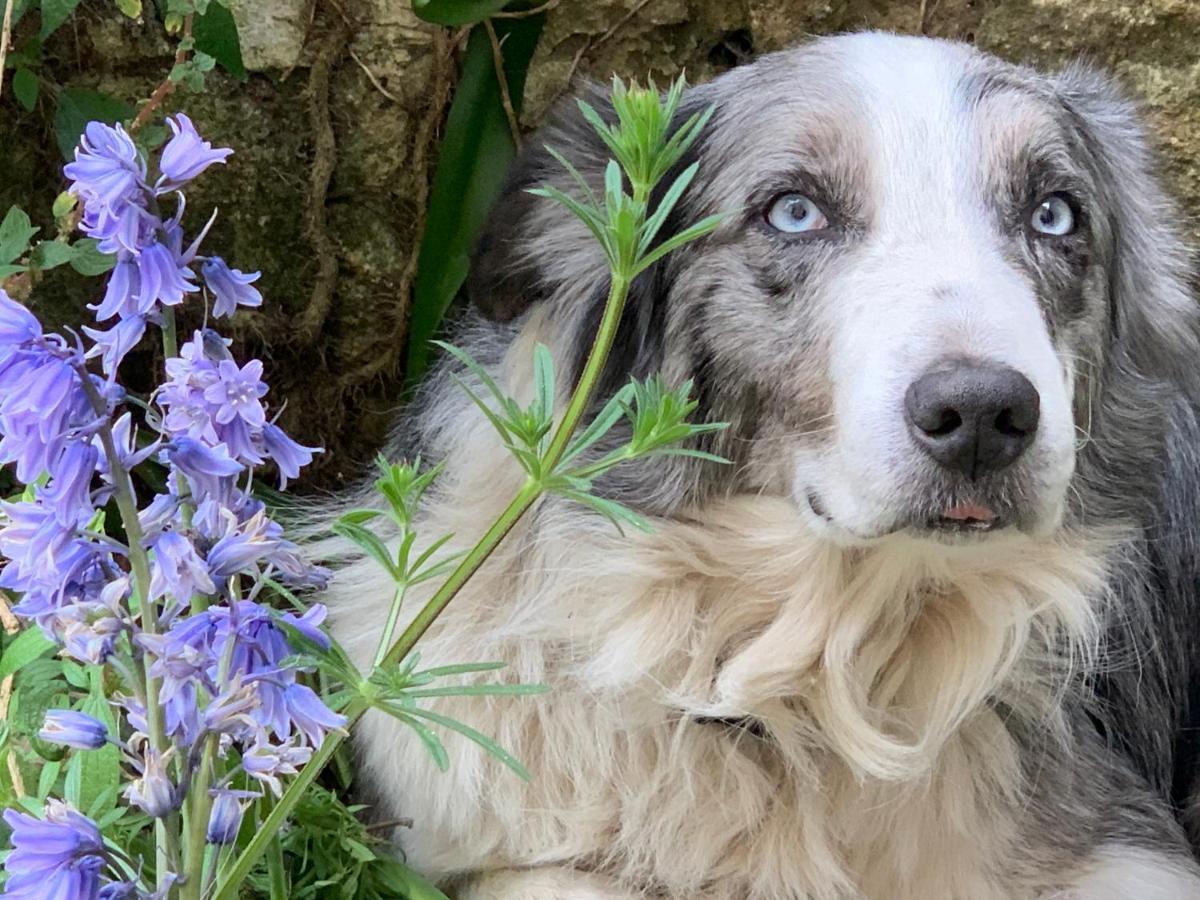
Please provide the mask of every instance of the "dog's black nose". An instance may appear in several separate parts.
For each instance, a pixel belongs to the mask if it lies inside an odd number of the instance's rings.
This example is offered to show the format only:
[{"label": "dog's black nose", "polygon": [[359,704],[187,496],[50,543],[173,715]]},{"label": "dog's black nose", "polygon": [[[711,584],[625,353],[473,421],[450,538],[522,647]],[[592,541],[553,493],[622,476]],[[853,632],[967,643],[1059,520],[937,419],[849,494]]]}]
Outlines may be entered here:
[{"label": "dog's black nose", "polygon": [[1040,397],[1034,386],[1024,375],[1007,366],[962,360],[939,364],[910,385],[905,398],[905,415],[915,440],[927,454],[944,467],[964,473],[971,478],[1002,469],[1013,463],[1034,440],[1039,420]]}]

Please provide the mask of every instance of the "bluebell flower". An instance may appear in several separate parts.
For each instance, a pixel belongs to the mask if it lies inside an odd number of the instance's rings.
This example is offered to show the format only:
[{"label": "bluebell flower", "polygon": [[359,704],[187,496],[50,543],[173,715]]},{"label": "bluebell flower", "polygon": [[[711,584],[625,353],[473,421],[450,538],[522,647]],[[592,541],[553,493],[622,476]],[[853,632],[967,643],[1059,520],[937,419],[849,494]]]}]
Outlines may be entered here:
[{"label": "bluebell flower", "polygon": [[347,718],[330,710],[314,691],[306,685],[296,682],[283,689],[282,699],[285,712],[293,729],[304,735],[310,746],[316,748],[320,747],[328,731],[343,729],[347,723]]},{"label": "bluebell flower", "polygon": [[190,540],[177,531],[163,531],[152,542],[153,557],[151,567],[150,595],[152,600],[157,600],[169,594],[180,604],[187,606],[196,594],[213,595],[217,589],[208,572],[204,562],[199,556]]},{"label": "bluebell flower", "polygon": [[184,295],[199,291],[199,287],[192,281],[196,275],[179,256],[176,249],[160,241],[156,241],[143,248],[137,259],[138,285],[137,311],[143,314],[151,312],[157,302],[170,307],[183,303]]},{"label": "bluebell flower", "polygon": [[43,740],[77,749],[97,749],[105,745],[108,739],[108,729],[103,723],[91,716],[77,711],[52,709],[46,712],[44,723],[37,736]]},{"label": "bluebell flower", "polygon": [[297,745],[291,740],[279,745],[269,743],[267,738],[263,737],[242,754],[242,767],[249,776],[266,785],[277,797],[282,795],[282,785],[280,776],[297,774],[299,767],[308,762],[314,752],[311,748]]},{"label": "bluebell flower", "polygon": [[110,377],[114,375],[124,358],[140,341],[145,331],[146,321],[142,315],[129,315],[106,331],[83,326],[82,331],[94,341],[94,345],[87,353],[87,358],[100,357],[103,370]]},{"label": "bluebell flower", "polygon": [[8,876],[3,897],[7,900],[95,900],[99,895],[101,884],[100,876],[105,864],[103,840],[95,823],[65,803],[52,799],[47,802],[43,820],[11,809],[4,811],[3,818],[12,830],[11,842],[14,847],[3,863]]},{"label": "bluebell flower", "polygon": [[159,186],[160,190],[172,190],[195,178],[214,163],[222,163],[234,151],[224,148],[213,150],[210,142],[201,139],[191,121],[185,114],[179,113],[166,120],[174,135],[163,149],[159,164],[163,177]]},{"label": "bluebell flower", "polygon": [[[158,441],[149,442],[140,448],[137,445],[137,429],[134,425],[132,415],[126,411],[111,424],[111,436],[121,466],[126,470],[131,470],[160,451],[162,444]],[[108,460],[100,437],[97,435],[92,438],[92,446],[100,453],[97,468],[102,478],[107,482],[111,482]]]},{"label": "bluebell flower", "polygon": [[90,443],[77,441],[67,444],[52,471],[52,477],[44,491],[40,493],[41,499],[52,508],[60,523],[66,526],[74,526],[82,519],[90,518],[95,508],[91,498],[91,485],[97,471],[99,453]]},{"label": "bluebell flower", "polygon": [[310,464],[315,453],[321,452],[323,448],[302,446],[290,437],[280,428],[272,422],[268,422],[263,426],[262,438],[266,454],[275,462],[280,474],[279,490],[285,490],[289,480],[298,477],[301,468]]},{"label": "bluebell flower", "polygon": [[95,427],[97,419],[82,385],[77,367],[82,365],[81,353],[62,342],[47,339],[28,349],[14,352],[0,361],[0,381],[6,389],[0,393],[0,464],[16,463],[16,476],[25,483],[33,482],[45,471],[53,472],[60,456],[73,433]]},{"label": "bluebell flower", "polygon": [[176,750],[172,747],[162,754],[146,745],[143,751],[139,767],[141,771],[140,777],[131,782],[122,794],[128,801],[153,818],[164,818],[178,808],[182,798],[182,793],[176,786],[168,774],[170,760]]},{"label": "bluebell flower", "polygon": [[31,343],[42,335],[42,329],[38,320],[26,307],[12,299],[4,290],[0,287],[0,356],[5,355],[10,348]]},{"label": "bluebell flower", "polygon": [[259,798],[261,794],[249,791],[222,789],[215,789],[210,792],[214,799],[205,837],[208,843],[220,846],[234,843],[241,825],[244,809],[243,802]]},{"label": "bluebell flower", "polygon": [[247,426],[261,428],[265,422],[265,412],[260,399],[267,393],[267,385],[262,381],[263,365],[260,360],[251,360],[241,367],[231,360],[222,360],[217,367],[218,381],[208,386],[204,392],[204,399],[214,406],[214,420],[221,425],[226,425],[240,418]]},{"label": "bluebell flower", "polygon": [[201,266],[201,273],[205,283],[214,298],[212,309],[213,316],[217,318],[234,315],[238,306],[259,307],[262,303],[262,294],[252,286],[260,277],[260,272],[244,273],[236,269],[231,269],[220,257],[208,257]]},{"label": "bluebell flower", "polygon": [[74,161],[64,167],[64,175],[73,182],[72,191],[86,201],[112,207],[135,198],[146,189],[145,181],[146,169],[145,164],[131,138],[120,125],[112,126],[94,121],[88,124],[74,155]]},{"label": "bluebell flower", "polygon": [[113,651],[119,635],[130,627],[123,605],[130,593],[130,580],[128,574],[111,578],[99,591],[94,600],[84,599],[61,607],[52,619],[52,629],[68,655],[83,663],[99,665],[106,661]]},{"label": "bluebell flower", "polygon": [[120,254],[117,262],[109,274],[104,297],[100,304],[88,307],[93,310],[98,321],[103,322],[115,316],[124,318],[140,315],[150,311],[142,308],[139,302],[140,286],[139,266],[136,257],[126,251]]}]

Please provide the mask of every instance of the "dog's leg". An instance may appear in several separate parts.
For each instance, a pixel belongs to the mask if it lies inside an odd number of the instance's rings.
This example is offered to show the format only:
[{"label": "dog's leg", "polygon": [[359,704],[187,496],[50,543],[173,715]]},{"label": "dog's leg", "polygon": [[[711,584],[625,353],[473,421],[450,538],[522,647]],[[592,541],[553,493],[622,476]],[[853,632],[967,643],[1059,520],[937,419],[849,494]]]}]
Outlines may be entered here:
[{"label": "dog's leg", "polygon": [[509,869],[484,873],[473,877],[452,894],[455,900],[639,900],[641,895],[629,892],[609,878],[568,868],[536,868],[532,869]]}]

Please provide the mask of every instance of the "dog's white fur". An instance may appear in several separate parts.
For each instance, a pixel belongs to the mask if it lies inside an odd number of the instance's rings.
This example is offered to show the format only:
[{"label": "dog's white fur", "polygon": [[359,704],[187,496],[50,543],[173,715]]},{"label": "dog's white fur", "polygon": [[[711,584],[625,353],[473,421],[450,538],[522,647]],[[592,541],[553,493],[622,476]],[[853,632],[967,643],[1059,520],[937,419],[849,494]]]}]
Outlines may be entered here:
[{"label": "dog's white fur", "polygon": [[[869,549],[845,548],[815,536],[790,502],[744,497],[705,511],[702,521],[661,521],[652,535],[621,537],[602,521],[583,531],[575,511],[542,509],[534,527],[520,527],[445,613],[422,644],[422,666],[481,660],[505,661],[514,680],[554,685],[543,699],[464,697],[437,707],[500,741],[531,769],[534,780],[526,785],[468,741],[449,742],[451,769],[440,774],[410,730],[376,713],[363,721],[363,763],[415,823],[403,841],[412,864],[438,877],[495,870],[462,896],[535,899],[633,896],[643,886],[672,898],[960,898],[974,900],[1047,896],[1070,885],[1027,882],[1016,837],[1024,801],[1016,749],[989,696],[1053,726],[1063,658],[1085,657],[1095,638],[1096,611],[1089,602],[1104,581],[1103,549],[1062,538],[992,540],[986,554],[898,538]],[[447,410],[449,458],[440,494],[419,525],[426,536],[451,532],[467,547],[519,484],[519,473],[503,457],[488,426],[474,417]],[[335,630],[364,667],[376,648],[389,594],[372,562],[358,562],[335,580]],[[779,749],[692,717],[745,714],[760,717]],[[571,875],[573,866],[605,874],[608,889],[592,874]],[[528,375],[522,369],[507,380],[518,388]],[[528,360],[519,341],[509,360]]]},{"label": "dog's white fur", "polygon": [[[363,720],[360,746],[366,775],[414,826],[402,839],[411,864],[476,900],[589,900],[642,897],[708,900],[999,900],[1200,898],[1200,869],[1144,850],[1113,845],[1073,870],[1054,870],[1026,843],[1028,747],[1018,748],[1007,715],[1054,740],[1070,741],[1058,715],[1068,668],[1089,663],[1098,645],[1110,539],[1093,528],[1085,537],[1060,527],[1040,538],[1015,532],[960,546],[897,535],[865,543],[830,538],[796,497],[741,496],[656,523],[653,534],[624,537],[575,509],[548,502],[521,523],[432,628],[420,646],[422,666],[491,660],[507,663],[506,678],[553,687],[542,698],[470,697],[439,701],[437,709],[495,738],[534,773],[526,785],[468,741],[449,739],[450,771],[440,774],[411,730],[376,712]],[[442,395],[422,428],[447,467],[417,526],[426,539],[453,532],[455,546],[469,547],[515,492],[522,479],[485,421],[466,401]],[[1058,367],[1023,285],[1006,285],[992,311],[968,315],[971,334],[1002,319],[1002,350],[1026,349],[1060,439],[1069,427],[1070,374]],[[339,573],[329,598],[335,632],[365,668],[374,656],[391,589],[371,560],[356,560]],[[534,310],[495,376],[511,393],[527,393],[534,340],[561,351],[551,318]],[[888,455],[853,448],[854,463],[821,488],[834,498],[880,481],[865,469]],[[1048,479],[1062,491],[1071,472],[1069,452],[1050,454]],[[921,102],[946,93],[935,69],[945,45],[935,45]],[[762,724],[767,737],[699,720],[750,716]],[[957,187],[931,177],[931,208],[950,201]],[[855,377],[891,384],[882,363],[857,368]],[[864,43],[861,67],[888,88]],[[913,261],[914,278],[940,263],[923,256]],[[869,416],[877,403],[859,396],[851,406]],[[978,266],[979,258],[943,250],[941,255]],[[844,518],[859,509],[848,502],[832,506]],[[406,602],[410,615],[424,598],[416,591]],[[1011,330],[1023,322],[1033,345]]]}]

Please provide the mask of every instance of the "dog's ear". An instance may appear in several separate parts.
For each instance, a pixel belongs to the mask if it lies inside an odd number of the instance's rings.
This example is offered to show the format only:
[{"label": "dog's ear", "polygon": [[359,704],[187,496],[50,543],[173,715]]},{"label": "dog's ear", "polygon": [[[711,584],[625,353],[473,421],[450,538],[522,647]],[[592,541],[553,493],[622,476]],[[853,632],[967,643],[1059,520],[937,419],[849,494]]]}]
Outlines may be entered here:
[{"label": "dog's ear", "polygon": [[[538,303],[546,306],[558,333],[571,345],[564,350],[577,375],[598,327],[608,294],[609,270],[602,248],[584,224],[560,204],[529,193],[530,188],[551,185],[575,197],[580,189],[547,148],[552,148],[572,163],[598,197],[603,197],[604,171],[610,157],[609,150],[572,100],[553,115],[549,124],[527,141],[477,244],[466,286],[468,299],[487,319],[511,321]],[[632,285],[601,390],[623,383],[629,376],[646,377],[661,368],[666,295],[669,291],[671,266],[661,262],[641,274]],[[695,182],[658,232],[657,244],[703,216],[691,200],[697,192]],[[651,199],[652,210],[677,174],[700,157],[704,140],[703,133],[657,188]],[[582,96],[606,122],[617,120],[607,91],[591,85]],[[698,98],[702,88],[686,92],[672,127],[678,127],[703,106]]]},{"label": "dog's ear", "polygon": [[[1196,344],[1197,310],[1191,291],[1191,259],[1176,229],[1183,218],[1162,190],[1154,173],[1155,163],[1137,106],[1112,78],[1087,66],[1077,65],[1062,72],[1055,81],[1059,97],[1080,139],[1080,150],[1091,168],[1106,215],[1098,225],[1107,229],[1112,340],[1123,356],[1149,368],[1146,374],[1161,373],[1170,379],[1177,373],[1161,368],[1185,361],[1172,358],[1172,349],[1185,348],[1190,353]],[[1195,358],[1185,363],[1194,368]]]}]

